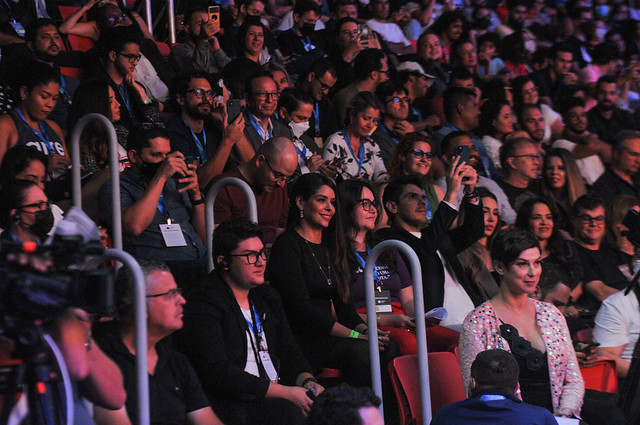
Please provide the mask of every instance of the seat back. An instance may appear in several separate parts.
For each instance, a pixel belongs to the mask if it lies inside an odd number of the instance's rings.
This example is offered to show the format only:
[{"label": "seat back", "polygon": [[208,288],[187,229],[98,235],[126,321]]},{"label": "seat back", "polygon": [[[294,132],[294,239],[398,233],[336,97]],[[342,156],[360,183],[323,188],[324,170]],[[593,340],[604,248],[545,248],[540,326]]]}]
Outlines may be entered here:
[{"label": "seat back", "polygon": [[[409,355],[395,358],[389,365],[393,388],[399,404],[401,425],[407,425],[414,419],[418,425],[422,423],[419,375],[417,355]],[[465,395],[459,363],[454,354],[450,352],[428,353],[432,413],[434,414],[444,405],[465,399]]]},{"label": "seat back", "polygon": [[599,357],[595,365],[587,368],[581,366],[580,368],[583,378],[585,384],[585,388],[604,392],[617,393],[618,391],[618,380],[616,364],[614,360],[607,357]]}]

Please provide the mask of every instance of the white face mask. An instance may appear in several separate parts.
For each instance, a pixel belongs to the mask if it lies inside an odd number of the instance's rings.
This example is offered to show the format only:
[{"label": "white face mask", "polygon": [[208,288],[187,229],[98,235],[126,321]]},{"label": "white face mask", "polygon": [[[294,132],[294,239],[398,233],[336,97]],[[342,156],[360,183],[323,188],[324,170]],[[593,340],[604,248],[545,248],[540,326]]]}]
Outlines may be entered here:
[{"label": "white face mask", "polygon": [[288,125],[289,125],[295,138],[299,139],[303,133],[304,133],[309,129],[310,125],[309,121],[296,122],[290,121]]},{"label": "white face mask", "polygon": [[529,40],[525,42],[525,49],[531,53],[534,53],[536,50],[536,44],[535,40]]}]

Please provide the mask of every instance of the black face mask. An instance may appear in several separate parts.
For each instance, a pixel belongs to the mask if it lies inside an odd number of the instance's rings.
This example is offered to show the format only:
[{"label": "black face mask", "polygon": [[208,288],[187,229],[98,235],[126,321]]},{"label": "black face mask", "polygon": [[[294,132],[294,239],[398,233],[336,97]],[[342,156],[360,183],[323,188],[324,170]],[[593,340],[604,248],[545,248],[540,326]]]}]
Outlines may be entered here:
[{"label": "black face mask", "polygon": [[54,217],[51,209],[49,207],[48,209],[36,211],[34,214],[35,223],[30,227],[30,231],[35,235],[42,241],[46,239],[48,234],[52,228],[54,223]]},{"label": "black face mask", "polygon": [[304,36],[309,36],[314,33],[315,29],[315,24],[309,23],[304,23],[302,27],[299,30],[303,37]]},{"label": "black face mask", "polygon": [[152,179],[162,164],[162,161],[157,163],[150,163],[145,161],[144,160],[140,166],[139,166],[142,176],[148,181]]}]

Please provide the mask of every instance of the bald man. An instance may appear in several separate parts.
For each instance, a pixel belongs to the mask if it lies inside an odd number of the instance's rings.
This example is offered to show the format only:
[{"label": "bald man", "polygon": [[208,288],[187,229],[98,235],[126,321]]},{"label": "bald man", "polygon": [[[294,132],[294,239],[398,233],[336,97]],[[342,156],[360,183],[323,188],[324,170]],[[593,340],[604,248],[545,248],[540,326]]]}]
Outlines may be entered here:
[{"label": "bald man", "polygon": [[[235,177],[245,181],[250,185],[256,198],[258,214],[258,223],[263,233],[263,240],[266,245],[270,245],[285,228],[288,212],[288,196],[286,186],[287,179],[292,176],[297,167],[297,153],[291,140],[285,137],[274,137],[262,144],[253,158],[233,169],[220,175],[213,182],[225,177]],[[216,199],[214,206],[214,214],[215,222],[219,223],[235,218],[248,218],[248,205],[244,195],[239,188],[228,186],[221,190]]]}]

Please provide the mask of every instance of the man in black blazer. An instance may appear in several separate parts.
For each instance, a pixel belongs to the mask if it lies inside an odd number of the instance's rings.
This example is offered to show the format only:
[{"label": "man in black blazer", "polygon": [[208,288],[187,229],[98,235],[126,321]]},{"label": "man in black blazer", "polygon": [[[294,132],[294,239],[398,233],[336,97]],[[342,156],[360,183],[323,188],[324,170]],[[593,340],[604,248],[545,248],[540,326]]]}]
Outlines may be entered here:
[{"label": "man in black blazer", "polygon": [[[481,202],[475,191],[477,173],[471,166],[459,165],[457,157],[447,173],[448,190],[433,216],[431,223],[427,227],[426,208],[426,196],[422,188],[422,181],[416,176],[402,176],[391,182],[385,189],[383,197],[384,206],[393,224],[390,228],[379,230],[379,236],[383,239],[396,239],[407,243],[416,253],[420,261],[423,281],[425,311],[438,307],[446,307],[450,316],[440,323],[447,325],[460,325],[468,312],[484,301],[477,288],[467,277],[456,255],[481,238],[484,231],[483,212]],[[462,185],[464,188],[464,223],[451,230],[451,226],[458,216],[455,200]]]},{"label": "man in black blazer", "polygon": [[216,270],[198,287],[186,295],[188,303],[185,307],[183,330],[176,334],[176,346],[187,354],[203,384],[211,405],[226,424],[303,424],[313,402],[309,394],[318,394],[324,390],[312,376],[310,367],[296,343],[290,331],[279,294],[263,282],[266,257],[259,227],[244,218],[223,222],[215,231],[213,241]]}]

